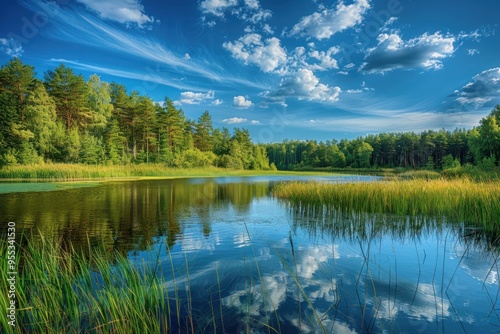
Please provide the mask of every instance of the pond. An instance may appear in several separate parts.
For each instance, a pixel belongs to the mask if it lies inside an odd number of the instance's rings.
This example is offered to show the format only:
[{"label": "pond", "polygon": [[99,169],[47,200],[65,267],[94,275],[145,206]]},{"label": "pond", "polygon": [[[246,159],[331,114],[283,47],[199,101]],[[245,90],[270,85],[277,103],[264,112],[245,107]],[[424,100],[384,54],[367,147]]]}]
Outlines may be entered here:
[{"label": "pond", "polygon": [[[108,182],[98,186],[43,192],[23,192],[0,194],[0,221],[16,223],[17,230],[34,231],[81,249],[100,245],[123,254],[138,267],[158,268],[165,280],[166,290],[183,300],[189,300],[190,310],[195,316],[195,327],[199,332],[364,333],[382,332],[403,333],[463,333],[496,332],[500,330],[499,276],[497,259],[500,253],[495,237],[460,222],[449,222],[443,217],[412,217],[310,210],[306,207],[294,207],[272,196],[272,187],[278,182],[313,179],[323,182],[369,182],[378,179],[370,176],[294,177],[242,177]],[[177,322],[171,332],[186,332],[185,323]]]}]

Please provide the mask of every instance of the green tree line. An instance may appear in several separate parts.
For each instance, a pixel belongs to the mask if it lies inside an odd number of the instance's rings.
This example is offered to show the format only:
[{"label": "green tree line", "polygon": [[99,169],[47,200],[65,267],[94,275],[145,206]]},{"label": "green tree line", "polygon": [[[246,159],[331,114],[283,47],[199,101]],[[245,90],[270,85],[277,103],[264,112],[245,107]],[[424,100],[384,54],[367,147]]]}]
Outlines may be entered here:
[{"label": "green tree line", "polygon": [[172,100],[166,98],[163,104],[156,103],[135,91],[129,93],[123,84],[102,82],[97,74],[90,76],[87,81],[64,64],[43,74],[44,81],[37,79],[34,67],[24,64],[19,58],[14,58],[0,69],[0,165],[25,164],[35,164],[45,162],[56,162],[94,164],[163,163],[170,166],[183,168],[213,166],[238,169],[271,169],[265,147],[253,144],[248,130],[236,128],[231,135],[227,128],[213,128],[211,116],[207,110],[195,121],[187,118],[181,109],[176,108]]},{"label": "green tree line", "polygon": [[123,84],[102,82],[97,74],[90,76],[87,81],[67,66],[61,65],[44,73],[43,80],[37,79],[34,67],[22,63],[20,59],[14,58],[0,69],[0,165],[23,164],[35,164],[43,162],[60,162],[94,164],[162,163],[175,167],[194,167],[215,166],[238,169],[291,169],[310,167],[360,168],[389,167],[444,169],[469,163],[484,167],[492,167],[497,164],[500,157],[500,106],[498,106],[474,128],[470,130],[461,129],[420,132],[382,133],[349,140],[318,142],[314,140],[292,141],[262,145],[253,144],[248,130],[236,128],[231,134],[227,128],[213,128],[211,114],[207,110],[196,120],[190,120],[168,97],[161,105],[135,91],[128,92]]},{"label": "green tree line", "polygon": [[500,106],[496,106],[489,115],[481,120],[479,125],[470,130],[458,129],[451,131],[442,130],[436,131],[431,130],[418,133],[411,132],[391,133],[382,133],[349,140],[318,142],[314,140],[301,141],[291,140],[286,140],[282,143],[275,143],[266,145],[267,153],[271,162],[275,164],[278,169],[291,169],[307,167],[332,167],[339,168],[348,167],[361,168],[384,167],[422,168],[433,169],[446,169],[467,164],[471,164],[486,168],[491,168],[498,164],[500,156]]}]

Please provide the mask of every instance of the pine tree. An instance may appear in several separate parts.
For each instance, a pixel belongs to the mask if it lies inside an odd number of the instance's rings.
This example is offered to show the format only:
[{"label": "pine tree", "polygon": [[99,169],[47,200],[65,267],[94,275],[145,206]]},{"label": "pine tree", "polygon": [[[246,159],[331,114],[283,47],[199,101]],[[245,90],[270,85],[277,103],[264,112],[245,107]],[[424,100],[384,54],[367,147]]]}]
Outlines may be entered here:
[{"label": "pine tree", "polygon": [[195,147],[204,152],[210,151],[214,148],[213,139],[213,129],[212,120],[210,115],[208,111],[205,111],[200,117],[197,122],[195,126],[195,130],[194,141]]},{"label": "pine tree", "polygon": [[50,70],[45,73],[45,82],[48,93],[54,98],[57,108],[58,117],[64,118],[68,132],[72,127],[85,128],[88,124],[92,122],[92,113],[88,106],[89,103],[88,88],[82,75],[76,75],[71,68],[66,67],[63,63],[53,71]]}]

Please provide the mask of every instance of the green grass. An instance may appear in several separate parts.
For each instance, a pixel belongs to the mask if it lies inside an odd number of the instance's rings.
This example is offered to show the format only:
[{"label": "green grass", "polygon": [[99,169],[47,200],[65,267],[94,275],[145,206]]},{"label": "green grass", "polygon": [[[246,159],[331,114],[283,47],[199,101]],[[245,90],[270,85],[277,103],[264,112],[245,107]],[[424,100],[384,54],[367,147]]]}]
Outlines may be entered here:
[{"label": "green grass", "polygon": [[274,195],[279,198],[287,199],[291,204],[301,208],[316,211],[325,209],[350,213],[354,212],[383,213],[416,216],[444,217],[453,221],[475,224],[489,230],[500,230],[500,182],[496,181],[482,182],[475,182],[468,179],[459,179],[449,180],[441,179],[433,180],[415,179],[406,181],[398,180],[382,182],[342,184],[308,183],[295,182],[277,185],[274,189]]},{"label": "green grass", "polygon": [[[125,257],[115,254],[113,260],[115,265],[109,265],[110,257],[103,252],[91,251],[90,256],[86,256],[72,249],[66,250],[42,238],[39,242],[30,241],[22,250],[23,254],[22,265],[17,276],[16,291],[18,306],[16,317],[17,325],[14,329],[8,325],[5,315],[0,321],[2,327],[11,329],[11,333],[132,333],[157,333],[166,332],[170,325],[169,299],[165,292],[164,282],[151,270],[135,268]],[[2,293],[0,300],[0,306],[6,311],[8,300],[6,294]],[[3,269],[0,274],[2,282],[6,282],[7,274]],[[5,242],[1,242],[2,253],[6,248]]]},{"label": "green grass", "polygon": [[205,177],[228,176],[278,175],[333,175],[330,173],[304,173],[288,171],[235,170],[213,167],[185,169],[177,168],[171,168],[161,164],[145,164],[113,165],[109,166],[103,165],[61,164],[45,164],[41,165],[27,165],[5,166],[0,170],[0,179],[23,179],[46,180],[71,180],[94,179],[117,178],[132,178],[155,177],[163,178],[176,177]]},{"label": "green grass", "polygon": [[[0,326],[7,333],[118,333],[165,333],[226,332],[224,328],[235,328],[235,317],[229,313],[226,320],[225,312],[231,312],[223,303],[223,294],[227,293],[222,286],[222,279],[219,274],[218,267],[214,268],[216,278],[215,291],[207,291],[203,297],[192,300],[188,259],[185,254],[186,269],[174,265],[173,256],[167,247],[167,259],[161,259],[159,251],[142,260],[134,262],[122,255],[89,245],[87,249],[79,251],[61,241],[47,239],[42,236],[28,238],[23,236],[17,245],[18,253],[16,291],[16,327],[9,326],[6,315],[0,317]],[[260,303],[271,303],[274,316],[266,307],[266,316],[261,323],[251,312],[243,317],[248,332],[252,332],[254,325],[271,333],[280,333],[279,317],[260,272],[257,258],[254,253],[256,267],[259,272],[259,279],[249,285],[260,285],[261,292]],[[0,242],[0,258],[5,259],[7,255],[7,238],[1,237]],[[10,301],[5,292],[0,297],[0,308],[6,311]],[[6,283],[9,276],[6,270],[0,270],[0,280]],[[167,245],[160,243],[158,250]],[[7,291],[6,285],[2,290]]]}]

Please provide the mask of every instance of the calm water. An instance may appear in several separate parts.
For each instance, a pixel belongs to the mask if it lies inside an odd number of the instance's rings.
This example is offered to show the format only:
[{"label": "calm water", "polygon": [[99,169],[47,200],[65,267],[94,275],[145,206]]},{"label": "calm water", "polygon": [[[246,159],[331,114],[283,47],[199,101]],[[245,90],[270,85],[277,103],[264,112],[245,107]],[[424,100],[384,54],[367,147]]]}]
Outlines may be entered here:
[{"label": "calm water", "polygon": [[[496,236],[487,236],[458,222],[451,224],[441,219],[400,217],[384,215],[326,213],[306,208],[294,208],[272,197],[269,193],[276,182],[285,182],[298,177],[252,177],[243,178],[190,179],[107,183],[96,187],[46,192],[0,194],[0,222],[15,221],[18,229],[35,230],[78,247],[100,244],[125,254],[138,266],[155,266],[158,260],[169,291],[173,291],[174,281],[181,298],[186,300],[189,291],[198,330],[208,332],[244,333],[249,326],[252,333],[268,332],[268,325],[283,333],[313,332],[354,333],[390,332],[397,333],[484,333],[500,331],[499,277],[497,260],[500,248],[492,242]],[[321,177],[322,182],[347,182],[370,181],[372,177]],[[172,276],[172,262],[176,272]]]}]

